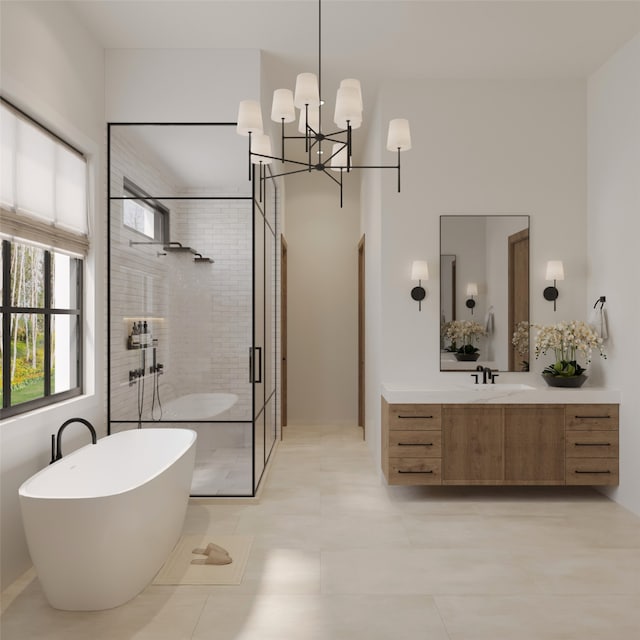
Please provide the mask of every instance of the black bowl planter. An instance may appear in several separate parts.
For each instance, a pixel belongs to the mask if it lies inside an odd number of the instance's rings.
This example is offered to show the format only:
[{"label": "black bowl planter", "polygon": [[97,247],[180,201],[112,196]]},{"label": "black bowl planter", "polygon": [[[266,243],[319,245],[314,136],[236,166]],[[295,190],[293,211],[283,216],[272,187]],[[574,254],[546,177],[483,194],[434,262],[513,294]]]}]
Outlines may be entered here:
[{"label": "black bowl planter", "polygon": [[549,386],[553,387],[572,388],[577,388],[582,386],[587,379],[587,376],[583,374],[576,376],[555,376],[547,374],[542,374],[543,378]]},{"label": "black bowl planter", "polygon": [[461,361],[477,361],[480,355],[479,351],[474,353],[454,353],[456,360]]}]

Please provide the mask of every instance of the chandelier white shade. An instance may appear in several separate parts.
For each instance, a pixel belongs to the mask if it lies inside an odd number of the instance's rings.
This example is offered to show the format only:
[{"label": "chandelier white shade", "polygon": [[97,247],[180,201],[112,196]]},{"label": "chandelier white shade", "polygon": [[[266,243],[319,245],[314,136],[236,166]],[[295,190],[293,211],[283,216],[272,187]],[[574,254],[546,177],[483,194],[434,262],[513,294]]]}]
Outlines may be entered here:
[{"label": "chandelier white shade", "polygon": [[[408,121],[404,119],[391,120],[387,140],[387,149],[397,154],[396,164],[362,165],[353,162],[353,130],[360,128],[363,122],[363,108],[362,90],[359,80],[355,78],[344,78],[337,89],[333,120],[338,130],[322,130],[327,119],[323,120],[322,107],[325,103],[322,92],[321,27],[321,0],[318,0],[318,73],[305,72],[297,75],[294,92],[286,88],[274,90],[271,111],[271,120],[281,124],[281,140],[279,157],[272,156],[270,151],[266,153],[267,141],[260,137],[255,143],[251,140],[264,132],[260,107],[257,101],[247,100],[241,102],[238,114],[237,130],[240,135],[249,136],[249,178],[252,174],[252,166],[260,165],[261,194],[263,180],[305,172],[315,171],[323,173],[340,187],[340,206],[342,206],[343,175],[355,169],[393,169],[397,171],[397,185],[400,192],[400,152],[411,149],[411,140]],[[286,140],[304,140],[305,161],[298,155],[287,157],[285,148]],[[278,173],[264,171],[267,157],[288,166]],[[298,135],[287,135],[285,124],[297,121]],[[329,144],[332,150],[330,156],[326,150]],[[300,112],[297,119],[295,111],[296,107]],[[333,172],[340,174],[334,178]]]},{"label": "chandelier white shade", "polygon": [[318,131],[319,127],[320,112],[318,107],[314,108],[310,108],[307,110],[301,110],[299,119],[298,128],[299,133],[305,134],[308,126],[315,131]]},{"label": "chandelier white shade", "polygon": [[[252,164],[271,164],[273,161],[271,143],[270,137],[265,134],[256,134],[252,136],[251,144],[252,160]],[[261,154],[258,156],[253,154]]]},{"label": "chandelier white shade", "polygon": [[303,110],[305,106],[312,107],[319,107],[320,103],[318,79],[314,73],[299,73],[296,80],[294,99],[294,106]]},{"label": "chandelier white shade", "polygon": [[261,108],[259,102],[252,100],[242,100],[239,105],[237,121],[237,133],[243,136],[247,136],[250,134],[263,132],[263,125]]},{"label": "chandelier white shade", "polygon": [[407,119],[392,119],[389,123],[387,142],[387,150],[392,151],[400,150],[401,151],[405,151],[411,149],[411,140],[409,123]]},{"label": "chandelier white shade", "polygon": [[278,89],[274,91],[271,115],[271,119],[276,122],[280,122],[282,121],[286,123],[294,122],[296,118],[293,93],[290,89]]},{"label": "chandelier white shade", "polygon": [[355,86],[346,85],[340,87],[337,91],[334,119],[335,124],[342,128],[346,128],[350,125],[354,129],[359,127],[362,122],[362,101],[360,93]]}]

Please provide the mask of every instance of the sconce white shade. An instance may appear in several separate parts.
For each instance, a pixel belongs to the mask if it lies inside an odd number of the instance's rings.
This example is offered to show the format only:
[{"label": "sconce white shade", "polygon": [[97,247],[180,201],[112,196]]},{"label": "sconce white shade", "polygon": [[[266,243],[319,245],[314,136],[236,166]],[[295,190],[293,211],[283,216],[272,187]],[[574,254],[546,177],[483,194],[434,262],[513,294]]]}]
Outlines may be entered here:
[{"label": "sconce white shade", "polygon": [[389,123],[387,143],[387,150],[392,151],[405,151],[411,149],[411,140],[409,123],[407,119],[392,119]]},{"label": "sconce white shade", "polygon": [[271,119],[276,122],[284,121],[285,123],[294,122],[296,118],[294,103],[293,92],[289,89],[277,89],[274,91],[272,104]]},{"label": "sconce white shade", "polygon": [[300,109],[304,109],[305,105],[316,108],[320,105],[318,82],[316,75],[312,73],[302,73],[297,75],[294,98],[294,106]]},{"label": "sconce white shade", "polygon": [[466,295],[469,296],[477,296],[478,294],[478,287],[477,283],[475,283],[471,282],[467,284]]},{"label": "sconce white shade", "polygon": [[[336,102],[334,116],[334,122],[341,127],[345,127],[348,120],[353,129],[360,126],[362,121],[362,102],[361,95],[357,87],[350,85],[340,86],[337,91]],[[357,127],[353,125],[357,123]]]},{"label": "sconce white shade", "polygon": [[271,156],[272,154],[271,141],[269,136],[265,134],[256,134],[252,136],[251,145],[251,150],[252,154],[251,160],[253,164],[271,164],[274,160],[271,158],[266,158],[261,156],[255,157],[253,155],[255,153]]},{"label": "sconce white shade", "polygon": [[250,133],[263,133],[263,126],[262,115],[260,105],[256,100],[242,100],[239,105],[237,121],[237,133],[247,137]]},{"label": "sconce white shade", "polygon": [[545,280],[564,280],[564,273],[563,262],[561,261],[552,260],[547,262],[546,273]]},{"label": "sconce white shade", "polygon": [[345,144],[339,143],[334,143],[332,149],[332,155],[330,165],[330,169],[337,172],[343,170],[347,168],[347,148]]},{"label": "sconce white shade", "polygon": [[308,117],[308,124],[316,133],[319,129],[319,107],[311,108],[311,106],[308,110],[308,115],[307,117],[305,109],[300,110],[300,115],[298,129],[299,133],[305,134],[306,130],[305,125]]},{"label": "sconce white shade", "polygon": [[429,278],[428,265],[426,261],[413,261],[412,265],[411,276],[411,280],[428,280]]}]

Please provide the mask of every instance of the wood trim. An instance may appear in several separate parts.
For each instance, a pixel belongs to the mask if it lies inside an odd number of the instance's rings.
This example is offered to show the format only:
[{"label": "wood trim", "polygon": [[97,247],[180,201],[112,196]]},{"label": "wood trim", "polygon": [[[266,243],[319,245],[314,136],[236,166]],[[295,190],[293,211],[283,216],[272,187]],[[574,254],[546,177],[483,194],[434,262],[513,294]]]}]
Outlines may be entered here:
[{"label": "wood trim", "polygon": [[[515,325],[521,320],[517,316],[516,310],[518,301],[524,293],[521,289],[523,283],[516,276],[516,267],[515,250],[517,245],[526,242],[527,258],[527,265],[526,274],[520,274],[521,276],[526,275],[527,291],[526,289],[527,315],[527,322],[530,316],[529,253],[529,227],[511,235],[508,239],[508,329],[507,335],[508,343],[507,347],[508,351],[508,371],[519,371],[518,361],[522,356],[516,352],[516,350],[512,343],[513,332],[515,331]],[[528,359],[529,362],[531,357],[531,348]]]}]

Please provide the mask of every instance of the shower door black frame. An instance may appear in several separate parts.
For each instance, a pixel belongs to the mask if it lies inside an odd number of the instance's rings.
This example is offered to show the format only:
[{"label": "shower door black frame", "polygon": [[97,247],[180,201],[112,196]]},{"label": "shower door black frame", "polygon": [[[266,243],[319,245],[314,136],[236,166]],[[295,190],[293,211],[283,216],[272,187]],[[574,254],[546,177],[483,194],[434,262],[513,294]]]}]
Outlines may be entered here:
[{"label": "shower door black frame", "polygon": [[[111,171],[112,162],[111,153],[113,127],[141,126],[201,126],[237,127],[237,122],[108,122],[107,127],[107,374],[106,378],[107,392],[107,436],[112,434],[112,424],[130,424],[142,429],[142,425],[183,424],[213,424],[217,423],[232,424],[252,424],[252,445],[251,492],[246,494],[199,494],[190,496],[197,498],[209,498],[213,497],[230,498],[255,497],[277,439],[278,383],[278,366],[273,366],[273,389],[268,392],[264,385],[262,398],[256,399],[255,367],[251,366],[250,374],[252,386],[252,420],[112,420],[112,332],[111,328],[112,316],[112,215],[111,202],[132,199],[131,196],[112,196]],[[257,347],[265,354],[264,345],[256,345],[257,326],[255,281],[256,277],[256,239],[255,220],[258,212],[264,223],[263,239],[266,244],[267,230],[273,239],[273,280],[272,297],[273,325],[272,332],[276,339],[271,357],[276,364],[279,346],[277,338],[278,323],[277,318],[278,299],[277,276],[279,266],[277,262],[276,242],[278,237],[278,209],[279,199],[278,186],[276,180],[269,180],[274,190],[274,202],[273,225],[268,221],[266,197],[262,200],[262,183],[253,166],[251,178],[251,196],[199,196],[195,197],[163,196],[135,197],[136,200],[183,200],[227,200],[244,201],[251,200],[252,230],[252,344],[249,350],[253,353]],[[259,418],[262,418],[262,436],[264,445],[260,473],[256,473],[256,433]],[[273,439],[267,450],[266,410],[273,411]],[[262,315],[262,335],[266,337],[266,303]],[[263,301],[268,293],[266,278],[263,278]],[[266,252],[263,247],[262,273],[265,273]],[[262,401],[260,410],[256,416],[257,400]],[[266,372],[266,364],[262,358],[261,367]]]}]

